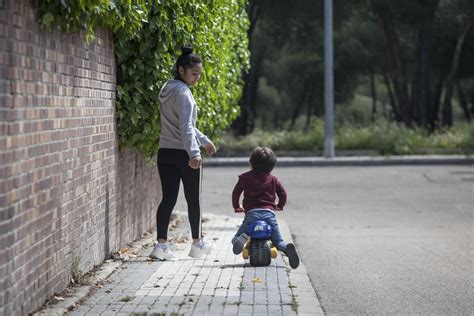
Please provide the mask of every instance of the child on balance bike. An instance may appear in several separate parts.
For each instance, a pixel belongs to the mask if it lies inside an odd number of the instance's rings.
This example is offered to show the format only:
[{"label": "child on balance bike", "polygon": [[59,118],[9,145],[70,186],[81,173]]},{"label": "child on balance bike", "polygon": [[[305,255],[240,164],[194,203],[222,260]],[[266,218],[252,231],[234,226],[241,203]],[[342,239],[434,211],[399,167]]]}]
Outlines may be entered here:
[{"label": "child on balance bike", "polygon": [[[287,199],[286,191],[280,181],[270,173],[273,169],[277,160],[276,156],[270,148],[264,147],[257,147],[253,151],[250,157],[250,162],[251,170],[240,175],[232,193],[232,201],[233,207],[236,213],[245,213],[245,217],[240,227],[232,240],[234,254],[240,254],[250,237],[246,233],[248,225],[253,222],[260,220],[266,222],[271,228],[271,241],[276,248],[286,254],[289,260],[290,266],[295,270],[299,265],[299,257],[294,244],[285,242],[282,237],[277,223],[275,211],[282,211]],[[243,191],[243,205],[238,202]],[[274,203],[278,196],[278,204]]]}]

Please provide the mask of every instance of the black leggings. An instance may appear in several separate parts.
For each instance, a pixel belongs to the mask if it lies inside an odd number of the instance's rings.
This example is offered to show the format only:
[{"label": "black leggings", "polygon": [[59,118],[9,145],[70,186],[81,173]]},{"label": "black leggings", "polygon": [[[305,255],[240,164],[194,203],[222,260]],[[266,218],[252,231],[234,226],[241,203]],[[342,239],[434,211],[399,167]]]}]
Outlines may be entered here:
[{"label": "black leggings", "polygon": [[162,186],[162,200],[157,211],[157,239],[167,239],[168,229],[171,214],[178,198],[180,181],[183,181],[184,192],[188,207],[188,215],[190,223],[192,236],[193,239],[198,239],[202,237],[201,224],[201,200],[200,196],[201,174],[201,168],[197,169],[193,169],[188,165],[189,155],[185,150],[160,148],[158,152],[158,157],[157,164]]}]

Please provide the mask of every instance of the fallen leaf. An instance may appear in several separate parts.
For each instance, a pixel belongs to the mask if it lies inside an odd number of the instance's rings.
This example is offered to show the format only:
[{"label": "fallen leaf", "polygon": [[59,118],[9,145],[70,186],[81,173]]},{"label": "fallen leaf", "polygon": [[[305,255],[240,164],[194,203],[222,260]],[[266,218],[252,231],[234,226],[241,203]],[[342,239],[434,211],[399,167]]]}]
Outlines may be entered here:
[{"label": "fallen leaf", "polygon": [[254,279],[253,277],[252,282],[257,283],[262,283],[262,279],[257,277],[255,278]]}]

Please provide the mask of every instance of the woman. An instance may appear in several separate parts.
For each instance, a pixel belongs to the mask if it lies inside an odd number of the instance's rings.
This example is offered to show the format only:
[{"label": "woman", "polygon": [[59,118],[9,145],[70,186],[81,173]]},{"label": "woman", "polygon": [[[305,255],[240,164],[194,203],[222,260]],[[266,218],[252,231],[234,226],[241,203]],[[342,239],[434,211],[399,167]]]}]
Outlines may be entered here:
[{"label": "woman", "polygon": [[183,182],[184,191],[188,207],[188,213],[193,241],[189,256],[199,258],[209,253],[212,248],[211,244],[203,240],[201,228],[201,206],[200,200],[201,170],[202,160],[200,152],[200,146],[204,147],[206,152],[210,155],[215,154],[216,148],[210,139],[196,128],[196,121],[198,108],[191,92],[190,88],[196,84],[200,77],[202,69],[202,62],[200,57],[192,53],[192,47],[182,47],[182,53],[178,58],[176,64],[176,76],[174,80],[167,80],[160,93],[160,103],[161,129],[157,164],[162,186],[162,200],[157,211],[157,236],[158,242],[149,257],[164,260],[172,260],[174,256],[167,241],[168,226],[172,211],[176,203],[179,191],[180,181]]}]

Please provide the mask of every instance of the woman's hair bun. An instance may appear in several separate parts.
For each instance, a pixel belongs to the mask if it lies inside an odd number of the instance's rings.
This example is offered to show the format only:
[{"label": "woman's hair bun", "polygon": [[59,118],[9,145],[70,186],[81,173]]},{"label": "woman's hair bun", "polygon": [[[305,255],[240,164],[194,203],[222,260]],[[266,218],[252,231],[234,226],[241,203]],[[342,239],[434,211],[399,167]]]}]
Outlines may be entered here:
[{"label": "woman's hair bun", "polygon": [[193,48],[192,45],[188,44],[189,45],[186,45],[182,47],[181,48],[182,54],[184,55],[188,55],[192,53],[193,52]]}]

